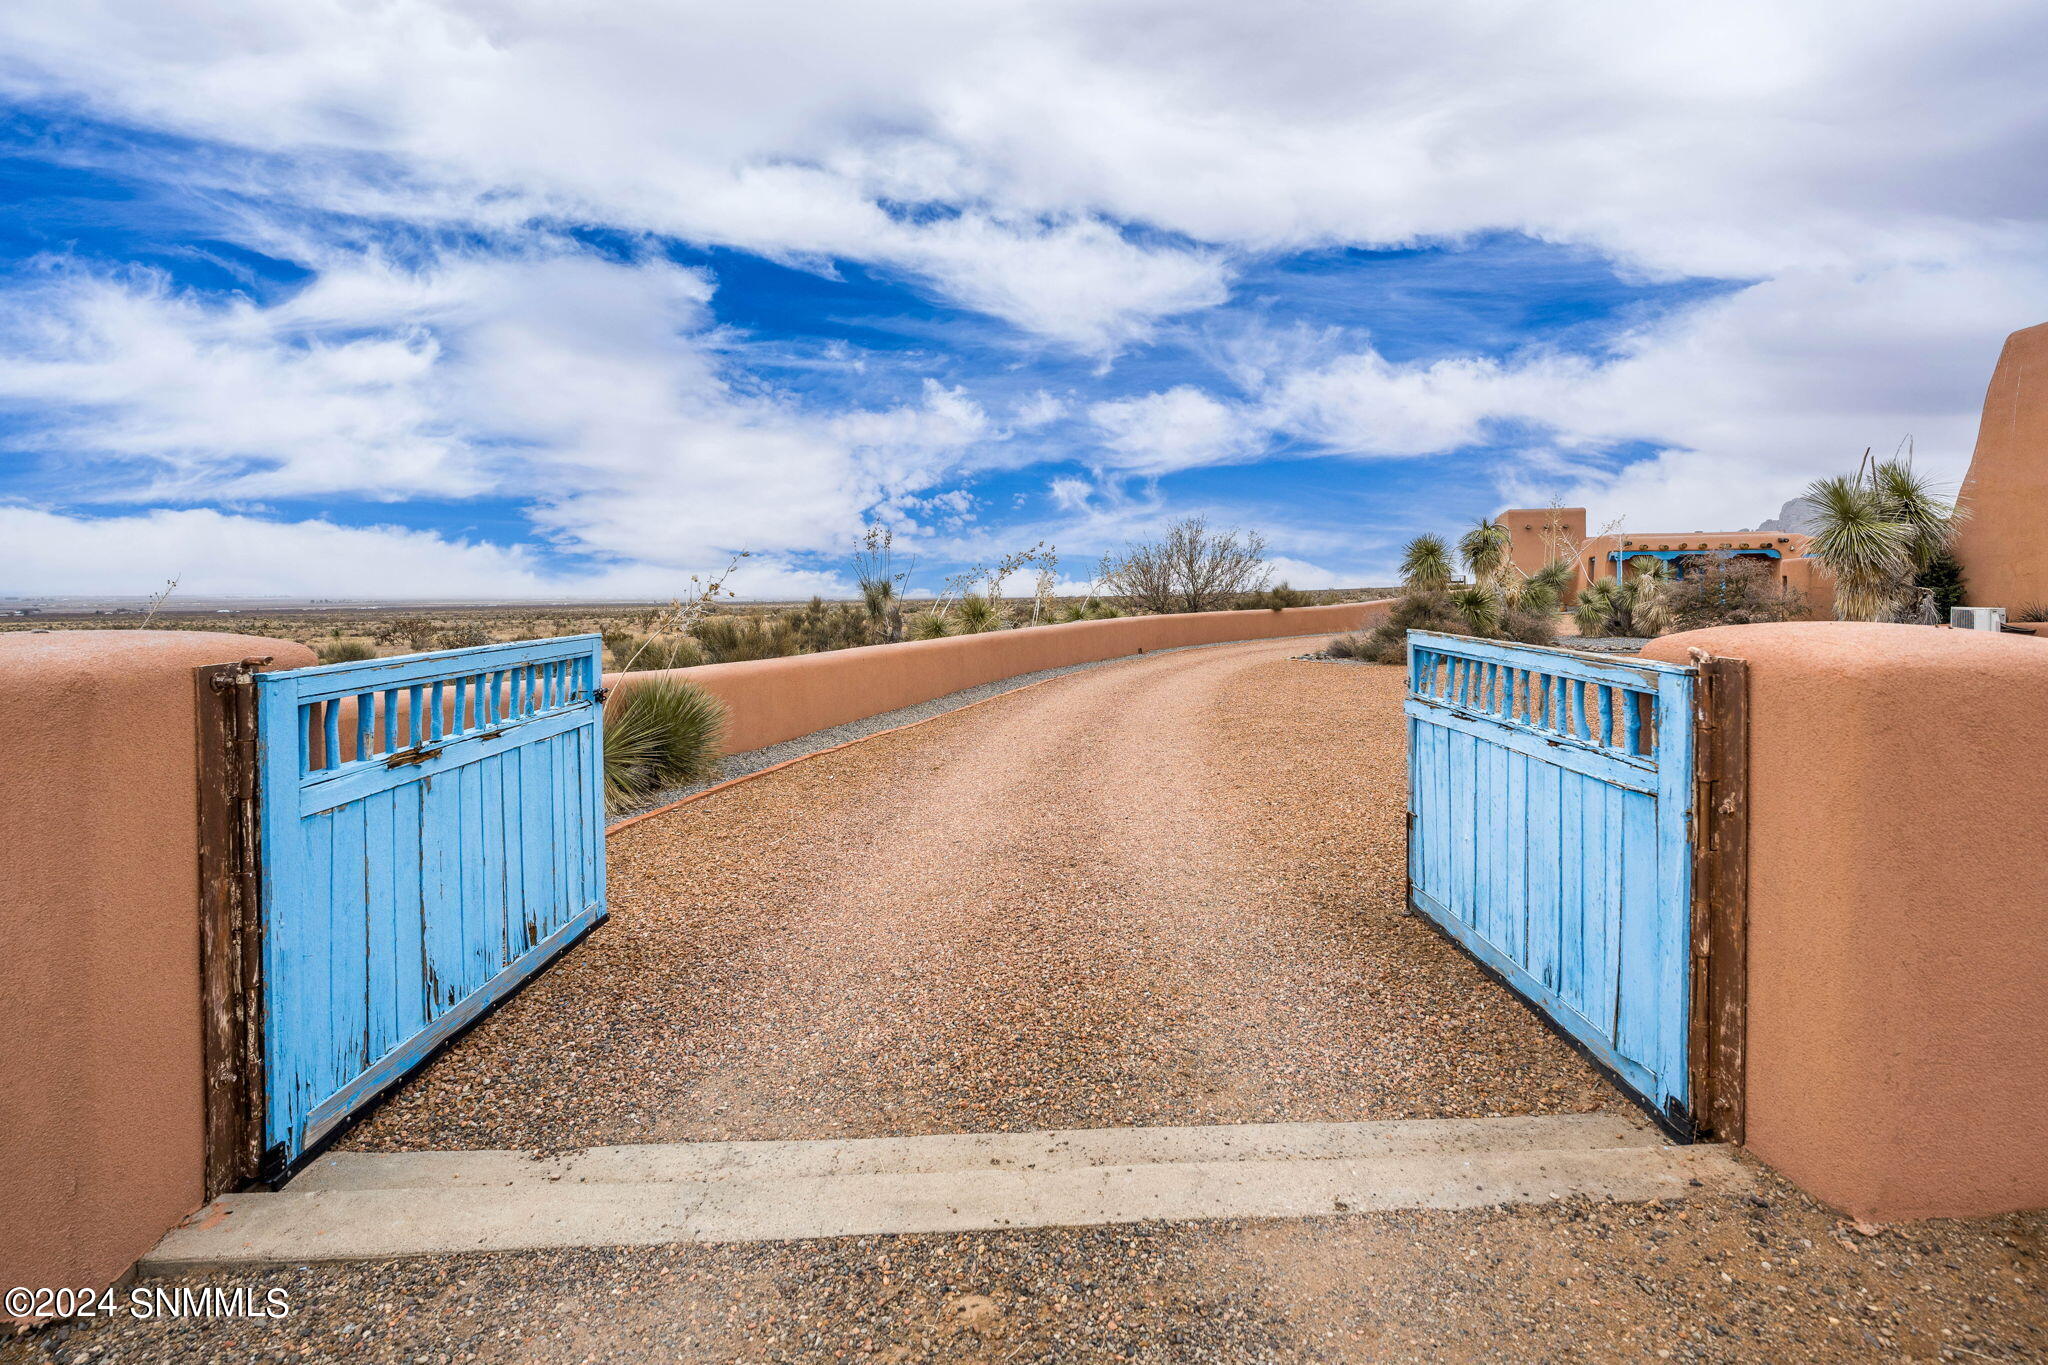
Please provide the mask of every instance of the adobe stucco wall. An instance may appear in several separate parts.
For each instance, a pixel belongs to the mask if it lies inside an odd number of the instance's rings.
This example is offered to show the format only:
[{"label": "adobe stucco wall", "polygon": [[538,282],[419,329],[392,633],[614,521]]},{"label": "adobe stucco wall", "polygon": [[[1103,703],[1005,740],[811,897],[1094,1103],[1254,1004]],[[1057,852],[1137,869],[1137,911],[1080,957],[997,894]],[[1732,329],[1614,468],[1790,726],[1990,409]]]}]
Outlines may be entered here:
[{"label": "adobe stucco wall", "polygon": [[858,648],[813,655],[606,676],[609,686],[628,687],[641,680],[664,676],[685,679],[717,695],[728,706],[727,751],[742,752],[1024,673],[1191,645],[1345,632],[1376,624],[1392,606],[1389,600],[1301,608],[1118,618]]},{"label": "adobe stucco wall", "polygon": [[1966,598],[1970,605],[2005,606],[2010,612],[2033,604],[2048,604],[2048,323],[2010,334],[1986,393],[1977,445],[1959,496],[1969,515],[1959,537],[1956,553],[1964,568]]},{"label": "adobe stucco wall", "polygon": [[2048,643],[2031,638],[1910,626],[1827,622],[1719,628],[1664,637],[1645,648],[1644,657],[1684,663],[1690,646],[1751,663],[1750,909],[1747,1128],[1750,1149],[1811,1192],[1852,1214],[1878,1220],[1983,1214],[2048,1205],[2048,901],[2034,851],[2048,845],[2048,766],[2030,759],[2048,716]]},{"label": "adobe stucco wall", "polygon": [[195,667],[267,654],[286,667],[314,662],[311,652],[287,641],[198,632],[107,631],[0,634],[0,937],[0,1170],[0,1286],[102,1286],[115,1280],[170,1227],[200,1204],[202,1121],[197,921]]}]

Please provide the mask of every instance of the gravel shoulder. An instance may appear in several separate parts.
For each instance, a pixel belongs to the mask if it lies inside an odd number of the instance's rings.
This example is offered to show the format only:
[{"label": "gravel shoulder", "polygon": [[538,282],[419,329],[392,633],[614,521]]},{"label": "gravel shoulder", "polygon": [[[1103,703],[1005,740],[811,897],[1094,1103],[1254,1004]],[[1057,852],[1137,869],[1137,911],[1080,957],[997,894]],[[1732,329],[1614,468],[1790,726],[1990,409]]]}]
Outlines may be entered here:
[{"label": "gravel shoulder", "polygon": [[1595,1071],[1404,907],[1402,669],[1325,669],[1290,658],[1302,645],[1284,639],[1150,656],[1083,671],[793,766],[622,830],[609,841],[613,917],[555,968],[434,1061],[343,1141],[356,1149],[563,1148],[626,1142],[841,1137],[1093,1127],[1578,1112],[1626,1103]]}]

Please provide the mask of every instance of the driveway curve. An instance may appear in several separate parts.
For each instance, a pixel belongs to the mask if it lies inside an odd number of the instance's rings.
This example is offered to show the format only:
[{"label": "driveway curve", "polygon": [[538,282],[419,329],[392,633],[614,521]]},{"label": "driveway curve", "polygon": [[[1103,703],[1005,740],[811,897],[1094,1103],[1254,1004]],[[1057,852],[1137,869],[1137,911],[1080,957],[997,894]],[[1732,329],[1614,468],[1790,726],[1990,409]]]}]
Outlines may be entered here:
[{"label": "driveway curve", "polygon": [[1510,996],[1404,909],[1402,669],[1296,660],[1314,642],[1281,640],[1172,652],[1067,675],[765,775],[621,831],[610,840],[612,918],[553,969],[440,1056],[342,1141],[354,1149],[563,1148],[631,1142],[846,1137],[1060,1128],[1503,1115],[1625,1107],[1619,1094]]}]

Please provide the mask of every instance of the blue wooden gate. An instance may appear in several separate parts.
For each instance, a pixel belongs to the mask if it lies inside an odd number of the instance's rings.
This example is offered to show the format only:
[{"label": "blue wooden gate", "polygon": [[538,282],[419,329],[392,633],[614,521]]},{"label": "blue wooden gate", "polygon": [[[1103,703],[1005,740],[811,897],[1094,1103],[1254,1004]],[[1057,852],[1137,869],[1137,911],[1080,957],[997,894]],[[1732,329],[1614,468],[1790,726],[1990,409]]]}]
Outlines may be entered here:
[{"label": "blue wooden gate", "polygon": [[600,647],[594,634],[258,674],[256,678],[262,939],[263,1135],[266,1174],[274,1174],[605,917]]},{"label": "blue wooden gate", "polygon": [[1409,635],[1410,873],[1412,902],[1673,1123],[1688,1130],[1695,669],[1424,632]]}]

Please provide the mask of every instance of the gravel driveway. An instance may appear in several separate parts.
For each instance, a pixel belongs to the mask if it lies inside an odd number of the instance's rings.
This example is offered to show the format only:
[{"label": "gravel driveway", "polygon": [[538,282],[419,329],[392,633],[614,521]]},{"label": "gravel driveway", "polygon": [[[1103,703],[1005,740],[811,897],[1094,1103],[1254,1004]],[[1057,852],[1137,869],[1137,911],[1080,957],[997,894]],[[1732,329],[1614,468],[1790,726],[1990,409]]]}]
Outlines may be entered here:
[{"label": "gravel driveway", "polygon": [[551,1148],[643,1141],[807,1138],[1047,1128],[1572,1112],[1623,1104],[1618,1094],[1514,1000],[1403,909],[1403,671],[1302,663],[1299,640],[1175,652],[1081,672],[782,770],[619,832],[610,840],[612,921],[411,1082],[344,1141],[358,1149]]}]

